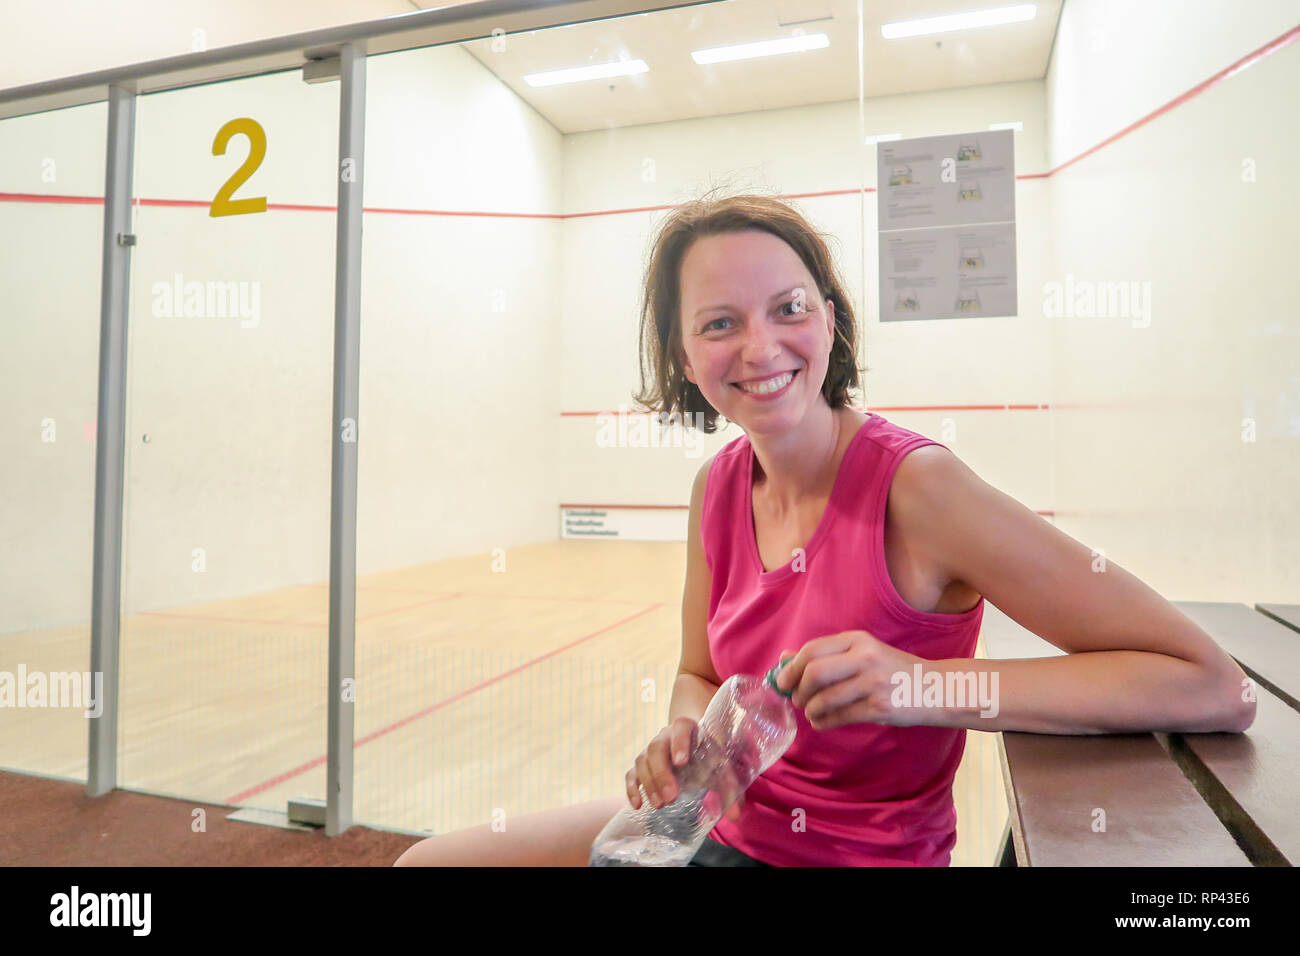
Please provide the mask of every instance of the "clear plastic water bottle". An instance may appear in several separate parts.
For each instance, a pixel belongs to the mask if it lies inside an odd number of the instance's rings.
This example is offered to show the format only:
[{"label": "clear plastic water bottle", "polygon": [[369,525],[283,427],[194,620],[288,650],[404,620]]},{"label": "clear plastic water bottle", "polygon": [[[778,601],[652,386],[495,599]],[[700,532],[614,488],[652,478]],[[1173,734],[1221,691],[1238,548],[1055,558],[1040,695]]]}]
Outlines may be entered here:
[{"label": "clear plastic water bottle", "polygon": [[761,678],[748,675],[732,675],[719,688],[697,725],[696,742],[687,764],[673,768],[678,794],[673,802],[656,809],[651,806],[643,785],[641,807],[635,810],[627,803],[607,824],[592,844],[588,866],[686,866],[706,837],[740,794],[784,753],[796,738],[797,726],[794,709],[789,699],[792,693],[777,689],[776,676],[788,658]]}]

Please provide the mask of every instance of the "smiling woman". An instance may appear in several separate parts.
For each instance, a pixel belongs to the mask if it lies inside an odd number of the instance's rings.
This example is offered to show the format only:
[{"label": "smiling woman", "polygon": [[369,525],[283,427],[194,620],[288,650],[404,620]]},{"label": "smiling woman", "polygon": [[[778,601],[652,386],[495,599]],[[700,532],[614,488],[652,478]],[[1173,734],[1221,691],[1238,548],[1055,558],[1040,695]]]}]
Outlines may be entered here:
[{"label": "smiling woman", "polygon": [[[761,673],[784,652],[807,668],[806,650],[849,633],[878,644],[892,664],[973,655],[983,610],[978,593],[956,614],[934,608],[946,587],[904,542],[908,529],[887,522],[894,474],[906,454],[931,440],[851,407],[850,390],[859,386],[855,320],[822,235],[786,203],[762,196],[739,196],[682,206],[663,224],[651,257],[643,308],[643,402],[657,409],[694,411],[711,426],[720,414],[745,430],[701,469],[693,498],[684,601],[682,671],[670,707],[670,724],[691,726],[707,702],[708,689],[733,673]],[[964,748],[964,731],[954,728],[892,726],[887,719],[836,727],[835,714],[816,714],[803,686],[795,744],[748,789],[741,812],[720,822],[708,838],[749,858],[778,865],[947,865],[956,840],[952,782]],[[640,760],[628,796],[643,781],[654,798],[656,766]]]}]

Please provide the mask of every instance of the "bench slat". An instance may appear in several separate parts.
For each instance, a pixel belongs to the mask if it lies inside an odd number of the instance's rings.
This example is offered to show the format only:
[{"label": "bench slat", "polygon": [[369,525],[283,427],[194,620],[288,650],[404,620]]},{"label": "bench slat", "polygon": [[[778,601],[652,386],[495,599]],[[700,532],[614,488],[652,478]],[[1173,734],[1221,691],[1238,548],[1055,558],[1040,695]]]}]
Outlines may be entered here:
[{"label": "bench slat", "polygon": [[[1020,866],[1251,866],[1250,861],[1209,806],[1151,734],[1067,736],[1004,732],[1002,749],[1011,784],[1008,793]],[[1104,812],[1105,832],[1092,831],[1098,808]]]},{"label": "bench slat", "polygon": [[1261,681],[1291,707],[1300,709],[1300,637],[1291,629],[1240,603],[1193,602],[1177,601],[1173,605],[1205,631],[1252,676]]},{"label": "bench slat", "polygon": [[[1011,827],[1019,866],[1246,866],[1252,864],[1188,779],[1151,734],[1061,735],[1001,732],[999,749],[1011,816]],[[986,601],[981,637],[989,658],[1015,659],[1059,656],[1066,653],[1026,629]],[[1097,808],[1104,811],[1105,832],[1093,832]]]},{"label": "bench slat", "polygon": [[[1251,858],[1259,865],[1300,865],[1300,816],[1296,812],[1297,795],[1300,791],[1300,714],[1262,686],[1256,686],[1257,711],[1255,721],[1245,733],[1170,734],[1170,749],[1211,805],[1250,848]],[[1193,760],[1184,759],[1189,752]]]}]

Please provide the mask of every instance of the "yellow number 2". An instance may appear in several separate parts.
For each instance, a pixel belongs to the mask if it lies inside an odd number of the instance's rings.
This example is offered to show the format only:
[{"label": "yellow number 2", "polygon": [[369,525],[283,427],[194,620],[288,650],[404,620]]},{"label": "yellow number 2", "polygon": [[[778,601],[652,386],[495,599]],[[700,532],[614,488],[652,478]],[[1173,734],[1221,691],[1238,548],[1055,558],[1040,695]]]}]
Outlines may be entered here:
[{"label": "yellow number 2", "polygon": [[213,143],[212,152],[214,156],[224,155],[229,141],[233,136],[242,133],[250,139],[250,151],[246,160],[225,183],[212,202],[209,215],[213,217],[263,212],[268,208],[266,196],[236,200],[230,198],[236,189],[251,177],[265,156],[266,148],[266,137],[263,127],[253,119],[245,117],[231,120],[220,129]]}]

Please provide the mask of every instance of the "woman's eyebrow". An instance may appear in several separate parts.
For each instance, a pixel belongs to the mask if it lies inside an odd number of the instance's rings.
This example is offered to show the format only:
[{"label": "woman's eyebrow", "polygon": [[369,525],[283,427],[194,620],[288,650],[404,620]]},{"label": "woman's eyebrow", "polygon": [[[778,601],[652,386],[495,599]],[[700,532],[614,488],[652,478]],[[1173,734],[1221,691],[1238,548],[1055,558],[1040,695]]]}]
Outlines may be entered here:
[{"label": "woman's eyebrow", "polygon": [[[769,303],[804,288],[804,285],[797,285],[787,290],[776,293],[768,299]],[[696,318],[707,312],[719,309],[729,308],[730,306],[726,304],[716,304],[698,309],[695,314]]]}]

